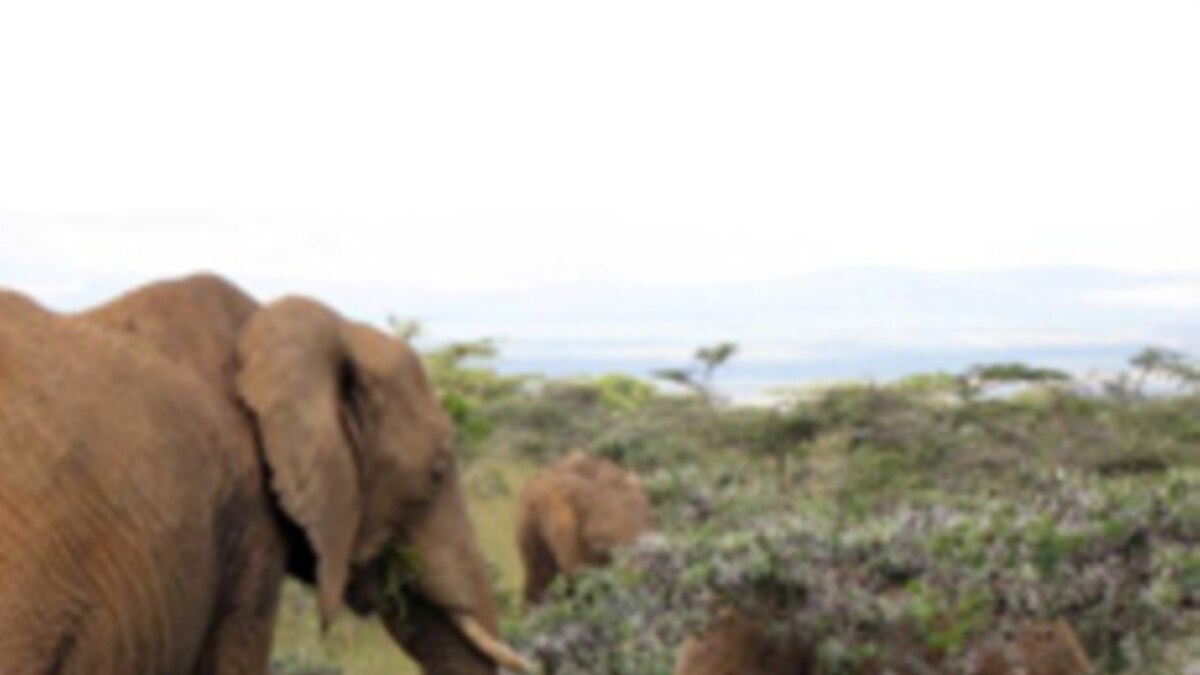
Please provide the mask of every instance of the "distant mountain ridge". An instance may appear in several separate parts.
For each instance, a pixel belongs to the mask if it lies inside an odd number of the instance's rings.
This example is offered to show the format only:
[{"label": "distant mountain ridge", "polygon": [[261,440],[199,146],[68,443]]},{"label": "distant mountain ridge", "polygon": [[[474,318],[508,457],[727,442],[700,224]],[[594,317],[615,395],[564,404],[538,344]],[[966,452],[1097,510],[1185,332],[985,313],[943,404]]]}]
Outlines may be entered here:
[{"label": "distant mountain ridge", "polygon": [[786,280],[668,287],[574,284],[522,293],[501,292],[478,303],[464,296],[415,314],[429,327],[431,342],[491,335],[500,339],[503,369],[564,375],[613,371],[647,373],[658,368],[683,365],[696,347],[722,340],[736,341],[742,349],[718,376],[724,387],[742,396],[785,384],[840,379],[891,379],[916,372],[960,370],[977,363],[1019,360],[1081,373],[1116,369],[1141,348],[1153,344],[1200,354],[1200,274],[1144,274],[1066,267],[976,272],[932,272],[892,269],[839,270]]}]

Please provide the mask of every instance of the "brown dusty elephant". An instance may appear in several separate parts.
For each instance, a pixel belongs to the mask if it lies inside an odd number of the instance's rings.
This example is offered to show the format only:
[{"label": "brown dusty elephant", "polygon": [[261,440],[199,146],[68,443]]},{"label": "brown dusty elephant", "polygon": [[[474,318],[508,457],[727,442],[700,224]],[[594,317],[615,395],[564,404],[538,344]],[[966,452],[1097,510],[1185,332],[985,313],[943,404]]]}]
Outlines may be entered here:
[{"label": "brown dusty elephant", "polygon": [[640,479],[634,474],[605,459],[574,451],[538,473],[528,481],[521,493],[518,530],[518,545],[525,573],[525,601],[529,606],[539,602],[551,582],[560,574],[570,579],[584,566],[595,566],[609,564],[613,548],[633,544],[640,535],[653,529],[654,525],[648,497]]},{"label": "brown dusty elephant", "polygon": [[[405,344],[363,324],[349,322],[316,301],[291,296],[262,306],[234,286],[213,276],[197,276],[138,289],[102,307],[77,315],[56,315],[17,293],[0,293],[0,672],[6,674],[233,675],[266,673],[281,582],[288,573],[315,585],[322,624],[327,626],[346,604],[360,614],[380,613],[392,634],[432,674],[451,675],[495,674],[499,665],[518,667],[519,657],[498,640],[494,603],[462,495],[449,422],[432,394],[418,358]],[[403,619],[384,600],[381,568],[390,546],[410,546],[421,562]]]},{"label": "brown dusty elephant", "polygon": [[717,623],[697,637],[687,641],[677,656],[675,675],[810,675],[813,657],[807,645],[799,640],[791,640],[784,636],[771,635],[758,624],[735,612],[727,611],[718,619]]},{"label": "brown dusty elephant", "polygon": [[[674,675],[811,675],[814,671],[814,653],[800,639],[768,634],[761,625],[730,611],[705,633],[685,643],[678,656]],[[953,670],[971,675],[1090,675],[1093,671],[1074,631],[1064,619],[1051,622],[1033,623],[1010,633],[983,638],[971,645],[963,659],[965,670]],[[864,675],[926,675],[943,660],[934,655],[897,648],[881,662],[870,664],[863,669]]]}]

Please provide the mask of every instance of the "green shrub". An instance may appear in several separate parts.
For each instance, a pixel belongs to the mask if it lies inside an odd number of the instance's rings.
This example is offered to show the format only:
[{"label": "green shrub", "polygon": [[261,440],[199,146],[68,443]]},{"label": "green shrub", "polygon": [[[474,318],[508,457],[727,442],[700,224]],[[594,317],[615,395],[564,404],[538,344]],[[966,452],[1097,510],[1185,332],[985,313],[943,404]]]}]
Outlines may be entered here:
[{"label": "green shrub", "polygon": [[[525,642],[538,659],[559,674],[666,672],[682,639],[713,616],[715,607],[735,607],[789,635],[804,636],[822,657],[813,666],[815,675],[840,672],[902,640],[956,653],[976,635],[1029,619],[1065,616],[1072,622],[1103,672],[1146,672],[1165,638],[1186,634],[1200,619],[1200,586],[1196,586],[1196,544],[1200,542],[1200,474],[1174,472],[1156,484],[1046,475],[1018,499],[952,496],[854,518],[826,504],[797,500],[790,509],[769,501],[667,536],[650,537],[613,568],[588,572],[572,589],[560,584],[551,603],[528,617]],[[660,497],[679,489],[679,483],[653,486]]]}]

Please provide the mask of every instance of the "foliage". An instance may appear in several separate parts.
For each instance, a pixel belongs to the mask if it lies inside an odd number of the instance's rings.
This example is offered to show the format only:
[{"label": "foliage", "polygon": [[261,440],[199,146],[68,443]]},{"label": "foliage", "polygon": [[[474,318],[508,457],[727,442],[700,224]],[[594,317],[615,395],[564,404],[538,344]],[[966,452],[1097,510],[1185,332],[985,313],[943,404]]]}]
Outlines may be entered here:
[{"label": "foliage", "polygon": [[[843,384],[809,392],[774,407],[710,407],[699,397],[654,396],[630,412],[546,425],[545,433],[571,431],[582,444],[591,428],[592,442],[643,473],[662,532],[634,551],[616,568],[591,572],[572,586],[560,584],[553,602],[528,617],[519,630],[529,651],[553,673],[669,673],[678,646],[723,607],[738,607],[782,635],[807,636],[820,658],[813,673],[847,672],[898,643],[917,644],[952,655],[981,634],[1031,618],[1068,616],[1102,673],[1155,673],[1162,642],[1200,626],[1196,546],[1200,524],[1200,396],[1119,398],[1077,387],[1060,372],[1017,364],[978,366],[962,376],[939,374],[889,384]],[[598,409],[575,397],[578,412]],[[965,396],[961,384],[969,376],[975,389]]]},{"label": "foliage", "polygon": [[[1177,637],[1200,628],[1200,560],[1196,556],[1200,459],[1200,392],[1186,382],[1188,358],[1163,351],[1135,359],[1120,386],[1097,390],[1050,370],[1019,364],[981,365],[964,372],[916,375],[893,383],[847,383],[805,390],[772,406],[718,405],[702,392],[671,393],[627,374],[555,379],[499,374],[494,342],[477,340],[425,351],[427,370],[459,428],[460,444],[471,456],[466,486],[477,533],[499,579],[504,630],[553,673],[668,674],[681,641],[712,619],[716,607],[738,607],[764,620],[775,635],[807,635],[824,659],[813,673],[853,672],[854,664],[899,641],[953,652],[981,633],[1031,617],[1067,615],[1078,629],[1100,673],[1179,673],[1154,657],[1181,650]],[[518,603],[519,571],[513,540],[519,487],[536,466],[578,447],[608,457],[642,474],[661,530],[608,570],[591,571],[572,586],[560,582],[551,604],[524,616]],[[286,610],[278,667],[283,673],[346,663],[346,673],[392,672],[397,667],[387,636],[364,626],[334,627],[330,650],[297,647],[291,614],[315,615],[309,604]],[[681,372],[707,386],[701,359]],[[1178,386],[1166,389],[1141,386],[1170,377]]]},{"label": "foliage", "polygon": [[997,387],[1019,388],[1028,386],[1067,382],[1071,379],[1067,374],[1057,370],[1030,366],[1019,362],[980,364],[955,377],[956,392],[962,401],[969,402]]},{"label": "foliage", "polygon": [[384,553],[380,563],[381,571],[380,590],[384,611],[391,615],[404,617],[408,611],[406,595],[416,584],[420,577],[421,562],[415,551],[409,547],[391,546]]},{"label": "foliage", "polygon": [[[498,353],[495,341],[486,338],[472,341],[454,342],[423,352],[423,358],[428,375],[455,427],[459,446],[466,458],[471,459],[477,454],[495,426],[495,420],[487,414],[486,404],[515,395],[525,386],[528,378],[500,375],[491,365]],[[397,335],[407,340],[420,334],[420,326],[415,322],[402,322],[392,319],[392,326]]]},{"label": "foliage", "polygon": [[574,448],[585,449],[638,469],[650,469],[663,463],[696,456],[711,446],[711,414],[702,401],[693,397],[658,395],[648,383],[625,376],[603,376],[599,378],[579,378],[538,383],[517,395],[486,405],[486,414],[496,422],[489,446],[492,452],[542,461],[561,455]]},{"label": "foliage", "polygon": [[792,508],[745,512],[645,540],[612,569],[593,571],[571,589],[559,586],[554,602],[529,617],[526,637],[529,650],[553,673],[669,673],[675,646],[713,616],[715,607],[733,607],[750,616],[767,618],[776,630],[811,641],[818,658],[813,674],[845,672],[901,643],[922,643],[951,655],[959,653],[972,637],[1028,618],[1069,617],[1105,672],[1145,672],[1162,639],[1188,631],[1200,617],[1200,563],[1195,546],[1200,536],[1200,474],[1177,472],[1155,486],[1129,480],[1109,484],[1077,477],[1048,475],[1022,500],[944,496],[853,519],[824,503],[796,499]]},{"label": "foliage", "polygon": [[1130,365],[1140,370],[1144,378],[1158,375],[1177,382],[1185,386],[1194,388],[1200,385],[1200,364],[1185,354],[1175,350],[1157,347],[1148,347],[1131,358]]},{"label": "foliage", "polygon": [[694,356],[703,366],[703,379],[710,380],[715,369],[729,360],[737,352],[737,344],[730,342],[721,342],[711,346],[698,348]]},{"label": "foliage", "polygon": [[769,458],[774,464],[777,479],[784,485],[789,484],[793,478],[789,460],[803,460],[819,430],[818,419],[810,406],[798,405],[790,407],[747,407],[731,409],[721,415],[719,427],[725,446],[755,456]]},{"label": "foliage", "polygon": [[738,350],[736,343],[730,342],[721,342],[713,345],[698,348],[694,355],[695,362],[683,368],[660,369],[654,372],[654,376],[660,379],[683,387],[698,395],[710,406],[714,401],[712,382],[716,369],[728,361]]}]

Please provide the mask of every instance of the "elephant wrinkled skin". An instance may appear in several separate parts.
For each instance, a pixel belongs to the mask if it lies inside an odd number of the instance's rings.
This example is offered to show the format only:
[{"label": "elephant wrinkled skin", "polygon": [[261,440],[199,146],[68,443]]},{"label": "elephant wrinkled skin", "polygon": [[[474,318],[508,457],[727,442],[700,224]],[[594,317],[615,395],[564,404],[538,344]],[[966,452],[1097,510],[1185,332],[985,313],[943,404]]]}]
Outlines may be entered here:
[{"label": "elephant wrinkled skin", "polygon": [[17,293],[0,292],[0,636],[0,672],[7,674],[234,675],[266,672],[281,582],[288,573],[315,585],[322,624],[331,622],[345,603],[366,614],[386,606],[371,579],[390,546],[411,546],[422,563],[412,597],[423,609],[401,619],[383,611],[385,625],[430,674],[494,675],[498,662],[519,665],[496,638],[496,610],[461,492],[449,421],[436,401],[415,353],[405,344],[363,324],[347,321],[316,301],[291,296],[262,306],[231,284],[210,275],[148,285],[81,315],[56,315]]},{"label": "elephant wrinkled skin", "polygon": [[530,605],[539,602],[552,581],[560,574],[570,579],[584,566],[608,565],[614,548],[633,544],[640,535],[653,529],[654,525],[648,497],[640,479],[634,474],[607,460],[575,451],[542,470],[528,481],[521,493],[518,529],[518,545],[525,572],[525,602]]}]

